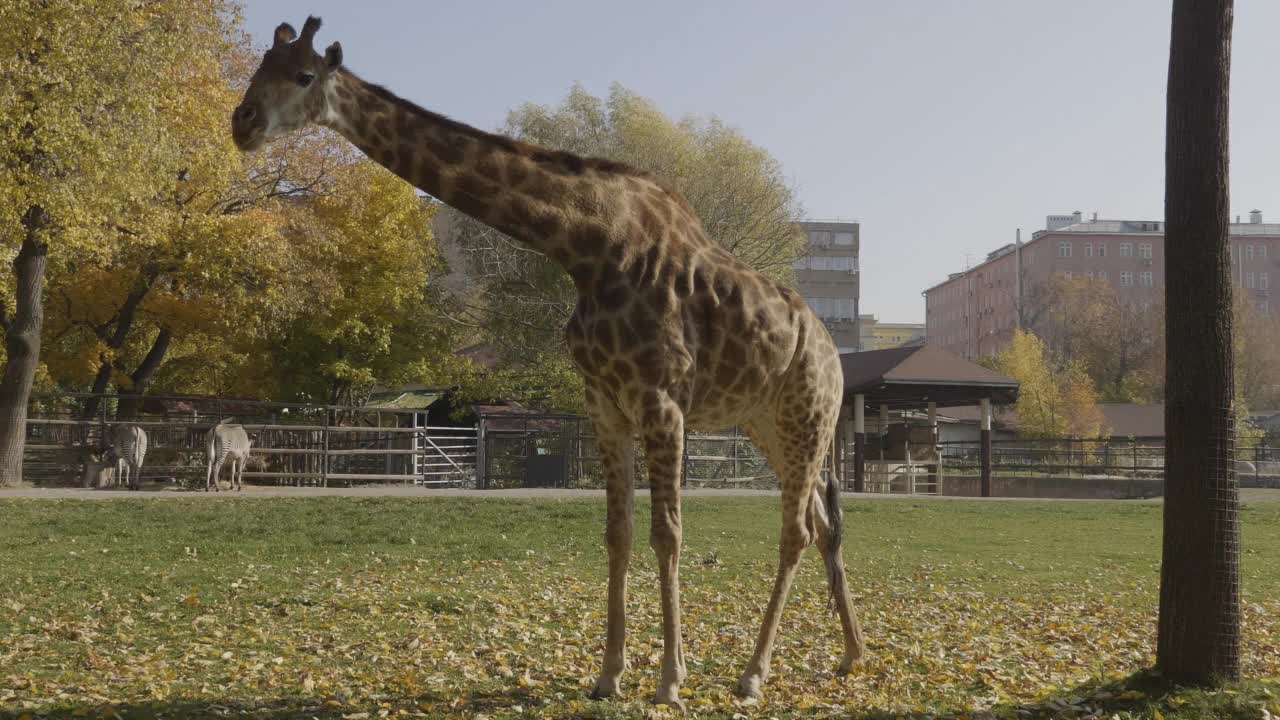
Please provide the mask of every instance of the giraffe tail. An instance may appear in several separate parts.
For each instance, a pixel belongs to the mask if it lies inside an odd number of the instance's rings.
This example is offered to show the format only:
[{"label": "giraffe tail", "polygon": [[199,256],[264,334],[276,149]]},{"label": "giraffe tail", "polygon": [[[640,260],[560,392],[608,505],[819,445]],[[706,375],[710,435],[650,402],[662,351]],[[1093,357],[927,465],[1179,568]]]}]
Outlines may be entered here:
[{"label": "giraffe tail", "polygon": [[842,541],[843,525],[842,510],[840,504],[840,490],[838,478],[833,475],[826,482],[823,504],[826,510],[828,530],[827,536],[828,546],[823,551],[829,591],[829,605],[834,608],[837,593],[843,592],[843,588],[839,587],[843,580],[840,549]]}]

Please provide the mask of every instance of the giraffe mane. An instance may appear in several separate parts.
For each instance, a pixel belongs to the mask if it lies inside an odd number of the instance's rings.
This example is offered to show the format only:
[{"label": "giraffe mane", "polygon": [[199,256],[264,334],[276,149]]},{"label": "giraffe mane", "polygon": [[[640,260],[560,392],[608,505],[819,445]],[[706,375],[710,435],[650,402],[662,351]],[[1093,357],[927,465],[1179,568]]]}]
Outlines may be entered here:
[{"label": "giraffe mane", "polygon": [[[495,144],[510,152],[526,157],[545,166],[556,168],[569,175],[580,175],[589,170],[605,173],[633,177],[651,182],[668,194],[679,204],[688,209],[688,202],[683,196],[653,174],[622,162],[596,157],[585,157],[568,151],[552,150],[496,133],[488,132],[424,108],[384,87],[361,79],[367,89],[376,96],[425,119],[481,141]],[[357,75],[344,66],[338,70],[360,80]]]}]

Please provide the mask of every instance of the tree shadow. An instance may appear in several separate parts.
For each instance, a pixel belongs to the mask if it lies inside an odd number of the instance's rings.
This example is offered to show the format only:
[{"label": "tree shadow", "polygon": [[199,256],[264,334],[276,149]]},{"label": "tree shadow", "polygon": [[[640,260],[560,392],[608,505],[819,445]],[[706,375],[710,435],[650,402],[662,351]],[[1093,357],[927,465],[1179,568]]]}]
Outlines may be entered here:
[{"label": "tree shadow", "polygon": [[[372,698],[350,703],[338,697],[299,696],[264,698],[188,698],[124,704],[70,703],[31,710],[0,708],[0,720],[107,718],[159,720],[169,718],[243,717],[264,720],[291,720],[396,717],[401,709],[422,716],[467,718],[506,712],[565,720],[601,720],[634,716],[634,707],[608,701],[588,702],[585,690],[574,679],[564,678],[534,692],[520,686],[455,694],[425,693],[409,697]],[[870,708],[791,710],[775,704],[758,712],[752,708],[726,707],[701,710],[699,716],[717,718],[756,716],[807,718],[846,718],[850,720],[1031,720],[1069,718],[1080,720],[1108,718],[1123,712],[1129,717],[1209,718],[1251,720],[1260,717],[1260,708],[1274,698],[1280,683],[1244,683],[1219,693],[1179,687],[1150,672],[1143,671],[1114,682],[1085,684],[1032,703],[1005,703],[981,710],[966,708],[938,708],[924,712],[899,712]],[[548,697],[557,695],[561,698],[584,700],[585,706],[574,712],[557,712]]]}]

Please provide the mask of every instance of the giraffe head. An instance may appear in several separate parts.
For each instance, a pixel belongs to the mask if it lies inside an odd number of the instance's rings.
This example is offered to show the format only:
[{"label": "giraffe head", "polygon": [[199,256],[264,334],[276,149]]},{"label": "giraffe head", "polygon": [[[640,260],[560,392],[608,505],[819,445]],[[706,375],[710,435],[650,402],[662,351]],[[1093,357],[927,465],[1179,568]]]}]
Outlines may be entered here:
[{"label": "giraffe head", "polygon": [[265,54],[246,91],[244,98],[233,114],[231,123],[233,139],[242,151],[254,150],[270,140],[323,120],[328,110],[327,88],[332,82],[342,62],[342,47],[336,42],[330,45],[321,57],[313,48],[313,39],[321,24],[320,18],[312,16],[307,18],[300,35],[287,23],[282,23],[274,32],[273,45]]}]

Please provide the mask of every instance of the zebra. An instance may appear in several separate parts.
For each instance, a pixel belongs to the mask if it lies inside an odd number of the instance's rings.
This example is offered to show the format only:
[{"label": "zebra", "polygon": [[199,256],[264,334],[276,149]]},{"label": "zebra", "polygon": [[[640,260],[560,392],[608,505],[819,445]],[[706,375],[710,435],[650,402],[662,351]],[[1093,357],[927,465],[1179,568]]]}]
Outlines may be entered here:
[{"label": "zebra", "polygon": [[140,489],[141,469],[148,447],[148,437],[144,430],[136,425],[116,426],[113,439],[103,458],[108,467],[114,467],[116,472],[115,485],[127,484],[131,490]]},{"label": "zebra", "polygon": [[252,441],[241,424],[229,424],[225,419],[210,429],[206,437],[207,457],[208,463],[205,492],[211,488],[215,491],[219,491],[218,478],[222,465],[229,459],[231,463],[231,487],[242,491],[242,478],[244,465],[249,458]]}]

